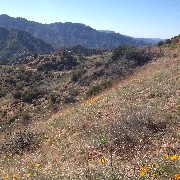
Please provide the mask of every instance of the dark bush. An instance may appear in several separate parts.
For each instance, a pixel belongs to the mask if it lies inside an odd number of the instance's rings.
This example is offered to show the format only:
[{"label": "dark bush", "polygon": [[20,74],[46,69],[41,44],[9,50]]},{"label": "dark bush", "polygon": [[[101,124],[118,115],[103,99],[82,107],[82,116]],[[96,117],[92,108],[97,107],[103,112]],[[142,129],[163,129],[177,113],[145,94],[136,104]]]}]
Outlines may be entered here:
[{"label": "dark bush", "polygon": [[64,103],[68,104],[69,103],[76,103],[77,100],[76,100],[74,96],[69,95],[69,96],[64,97]]},{"label": "dark bush", "polygon": [[130,52],[131,52],[134,47],[127,45],[120,45],[119,47],[114,49],[112,54],[112,58],[114,61],[118,60],[123,57],[127,57],[125,56]]},{"label": "dark bush", "polygon": [[170,44],[172,41],[169,39],[168,38],[165,42],[166,44]]},{"label": "dark bush", "polygon": [[13,94],[13,98],[16,99],[21,99],[22,95],[23,92],[20,90],[15,90]]},{"label": "dark bush", "polygon": [[91,87],[90,87],[86,94],[88,98],[89,97],[97,94],[102,90],[102,86],[100,85],[95,85]]},{"label": "dark bush", "polygon": [[24,87],[24,83],[22,82],[20,82],[16,84],[16,90],[22,90]]},{"label": "dark bush", "polygon": [[161,42],[157,42],[159,43],[156,45],[161,46],[165,43],[163,41],[159,41]]},{"label": "dark bush", "polygon": [[37,91],[33,89],[34,90],[26,90],[22,95],[22,100],[25,102],[32,102],[32,100],[37,98],[38,96],[38,92]]},{"label": "dark bush", "polygon": [[143,48],[140,48],[127,45],[122,45],[117,48],[113,50],[112,57],[112,59],[113,61],[122,60],[122,62],[125,58],[128,62],[134,62],[134,63],[136,66],[141,65],[147,62],[153,58],[154,56],[153,52],[150,49],[146,48],[147,49]]},{"label": "dark bush", "polygon": [[4,93],[1,89],[0,91],[0,98],[5,96],[5,91]]},{"label": "dark bush", "polygon": [[77,82],[79,78],[80,80],[81,76],[87,71],[84,69],[79,69],[81,70],[74,71],[72,74],[71,80],[75,82]]},{"label": "dark bush", "polygon": [[108,80],[110,81],[106,81],[101,84],[103,88],[103,89],[110,88],[112,85],[113,84],[112,81]]},{"label": "dark bush", "polygon": [[57,97],[56,94],[52,93],[54,94],[50,94],[50,99],[53,104],[57,101]]}]

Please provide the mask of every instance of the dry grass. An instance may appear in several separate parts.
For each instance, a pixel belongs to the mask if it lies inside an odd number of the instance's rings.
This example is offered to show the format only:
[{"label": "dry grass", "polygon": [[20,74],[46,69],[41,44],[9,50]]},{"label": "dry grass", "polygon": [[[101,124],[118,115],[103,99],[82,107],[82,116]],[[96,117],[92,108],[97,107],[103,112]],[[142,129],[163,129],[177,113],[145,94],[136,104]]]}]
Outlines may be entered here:
[{"label": "dry grass", "polygon": [[35,122],[28,127],[28,131],[38,134],[38,148],[32,152],[27,150],[24,154],[20,155],[9,152],[1,152],[0,167],[0,175],[2,179],[14,179],[29,179],[44,179],[48,180],[55,179],[126,179],[178,179],[180,171],[180,150],[179,146],[180,142],[180,59],[179,55],[174,58],[171,56],[174,52],[168,52],[171,55],[165,57],[161,58],[142,67],[132,75],[119,82],[113,87],[107,91],[89,99],[81,104],[65,109],[55,114],[47,121],[43,121]]}]

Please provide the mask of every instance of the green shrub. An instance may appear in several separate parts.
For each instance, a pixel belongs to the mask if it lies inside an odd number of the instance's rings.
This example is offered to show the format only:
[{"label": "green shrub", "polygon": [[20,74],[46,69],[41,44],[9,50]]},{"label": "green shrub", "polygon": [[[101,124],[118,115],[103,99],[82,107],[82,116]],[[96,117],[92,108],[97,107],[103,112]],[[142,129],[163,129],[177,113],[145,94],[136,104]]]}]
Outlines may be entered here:
[{"label": "green shrub", "polygon": [[50,99],[53,104],[55,103],[57,99],[56,94],[50,94]]},{"label": "green shrub", "polygon": [[101,85],[103,89],[110,88],[112,85],[113,84],[112,81],[108,80],[110,81],[106,81],[101,84]]},{"label": "green shrub", "polygon": [[20,82],[16,84],[16,90],[22,90],[24,86],[25,86],[23,82]]},{"label": "green shrub", "polygon": [[112,86],[112,81],[106,81],[100,84],[95,85],[90,87],[86,94],[87,97],[94,96],[92,95],[97,95],[97,94],[101,92],[99,91],[103,91],[101,90],[108,88]]},{"label": "green shrub", "polygon": [[81,70],[74,71],[72,74],[71,80],[75,82],[77,82],[79,78],[80,80],[81,76],[87,71],[84,69],[79,69]]},{"label": "green shrub", "polygon": [[112,58],[113,60],[117,60],[121,58],[126,56],[126,54],[130,52],[133,48],[132,46],[126,45],[120,45],[119,47],[114,49],[112,54]]},{"label": "green shrub", "polygon": [[88,98],[89,97],[97,94],[102,90],[102,86],[100,85],[95,85],[91,87],[90,87],[86,94]]},{"label": "green shrub", "polygon": [[33,89],[34,90],[26,90],[22,95],[22,100],[25,102],[32,102],[32,100],[37,98],[38,94],[38,92],[37,91]]}]

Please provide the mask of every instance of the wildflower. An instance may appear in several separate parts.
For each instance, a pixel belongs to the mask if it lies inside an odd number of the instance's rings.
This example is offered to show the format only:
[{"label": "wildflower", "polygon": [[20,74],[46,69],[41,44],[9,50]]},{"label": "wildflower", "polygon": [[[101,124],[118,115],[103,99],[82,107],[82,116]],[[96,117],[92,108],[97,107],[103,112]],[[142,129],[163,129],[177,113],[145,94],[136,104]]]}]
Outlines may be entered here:
[{"label": "wildflower", "polygon": [[13,179],[18,179],[18,174],[14,174],[12,175]]},{"label": "wildflower", "polygon": [[179,157],[176,155],[177,154],[173,155],[169,158],[171,158],[171,160],[175,160]]},{"label": "wildflower", "polygon": [[14,155],[12,153],[8,155],[11,157]]},{"label": "wildflower", "polygon": [[6,173],[3,177],[4,179],[8,179],[9,177],[8,173],[7,175]]},{"label": "wildflower", "polygon": [[100,161],[100,163],[104,164],[105,163],[105,159],[103,158],[101,158]]},{"label": "wildflower", "polygon": [[32,175],[29,173],[25,175],[28,177],[30,177]]},{"label": "wildflower", "polygon": [[138,169],[142,171],[146,171],[150,170],[150,167],[148,166],[138,166]]},{"label": "wildflower", "polygon": [[5,155],[2,157],[5,159],[8,157]]},{"label": "wildflower", "polygon": [[36,163],[35,166],[38,167],[41,165],[38,163]]},{"label": "wildflower", "polygon": [[176,175],[172,178],[175,180],[176,180],[180,179],[180,174],[174,174]]},{"label": "wildflower", "polygon": [[140,172],[139,176],[140,175],[142,177],[144,177],[146,173],[144,171]]},{"label": "wildflower", "polygon": [[149,176],[154,177],[155,177],[155,174],[152,174]]},{"label": "wildflower", "polygon": [[169,158],[168,154],[164,154],[164,158],[168,159]]}]

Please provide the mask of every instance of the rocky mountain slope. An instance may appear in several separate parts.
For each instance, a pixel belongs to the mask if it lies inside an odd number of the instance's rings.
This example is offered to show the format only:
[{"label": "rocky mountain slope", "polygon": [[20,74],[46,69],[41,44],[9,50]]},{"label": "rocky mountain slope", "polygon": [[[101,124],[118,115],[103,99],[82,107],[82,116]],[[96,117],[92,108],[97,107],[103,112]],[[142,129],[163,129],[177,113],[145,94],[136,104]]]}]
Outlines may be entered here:
[{"label": "rocky mountain slope", "polygon": [[28,56],[21,61],[12,64],[0,66],[0,96],[1,100],[0,105],[1,106],[0,113],[0,122],[1,130],[8,128],[8,126],[12,127],[23,123],[27,121],[37,120],[42,115],[62,108],[69,104],[73,104],[92,96],[111,86],[113,82],[133,72],[135,68],[159,56],[159,51],[152,48],[139,48],[123,45],[113,51],[104,51],[88,49],[78,46],[72,48],[60,50],[53,53],[44,55]]},{"label": "rocky mountain slope", "polygon": [[138,39],[127,36],[122,35],[118,33],[111,33],[101,32],[83,24],[73,23],[70,22],[62,23],[43,24],[31,21],[29,21],[23,18],[14,18],[10,17],[7,15],[0,15],[0,26],[5,28],[12,29],[10,28],[19,29],[25,31],[33,35],[34,37],[39,38],[52,45],[55,47],[70,47],[78,45],[80,45],[84,46],[88,48],[97,48],[112,49],[122,44],[137,45],[135,46],[144,45],[152,45],[153,43],[144,39]]},{"label": "rocky mountain slope", "polygon": [[41,54],[49,53],[49,52],[53,51],[53,47],[42,40],[35,38],[31,35],[28,33],[21,30],[11,29],[12,30],[5,29],[7,28],[0,27],[0,61],[8,62],[9,61],[19,60],[19,59],[24,57],[28,55]]}]

